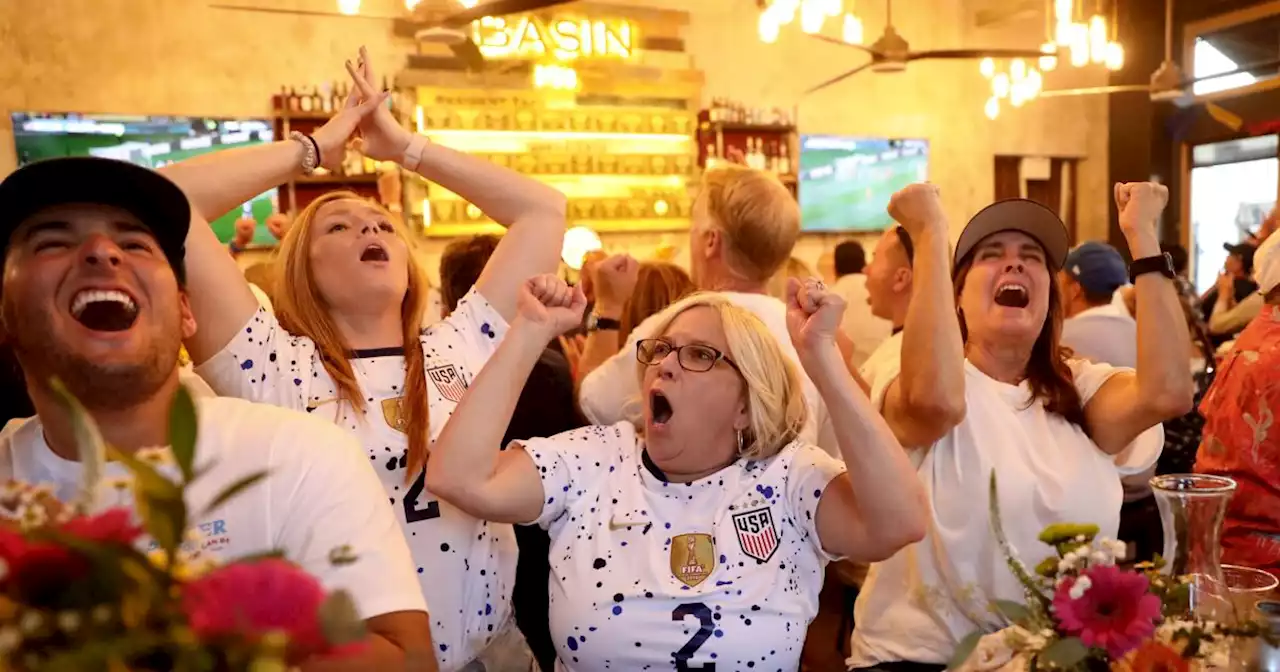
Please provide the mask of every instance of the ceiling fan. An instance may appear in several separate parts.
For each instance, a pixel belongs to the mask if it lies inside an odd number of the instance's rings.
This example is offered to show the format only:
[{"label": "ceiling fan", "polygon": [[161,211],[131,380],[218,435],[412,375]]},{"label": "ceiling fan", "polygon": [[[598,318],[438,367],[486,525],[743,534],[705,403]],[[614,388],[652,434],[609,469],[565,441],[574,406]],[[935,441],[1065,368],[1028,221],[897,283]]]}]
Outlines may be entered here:
[{"label": "ceiling fan", "polygon": [[869,48],[818,34],[810,34],[812,38],[860,50],[872,56],[870,61],[809,89],[804,93],[811,94],[836,84],[868,68],[875,72],[900,72],[906,69],[908,62],[923,60],[964,59],[983,59],[1038,58],[1045,55],[1038,50],[998,49],[967,49],[933,50],[914,52],[910,51],[908,42],[896,31],[892,23],[892,0],[886,0],[886,25],[883,33]]},{"label": "ceiling fan", "polygon": [[1194,103],[1194,86],[1198,83],[1259,70],[1273,70],[1280,66],[1280,58],[1241,66],[1233,70],[1196,78],[1186,78],[1181,68],[1173,59],[1173,0],[1166,0],[1165,11],[1165,55],[1162,63],[1151,76],[1149,84],[1119,85],[1041,91],[1037,96],[1043,98],[1135,92],[1147,93],[1154,102],[1171,102],[1180,107],[1188,107]]},{"label": "ceiling fan", "polygon": [[540,10],[568,3],[575,0],[491,0],[460,11],[419,30],[414,35],[419,42],[443,44],[449,47],[457,57],[464,61],[469,69],[478,70],[484,68],[485,60],[479,48],[474,42],[468,28],[472,22],[484,17],[497,17]]}]

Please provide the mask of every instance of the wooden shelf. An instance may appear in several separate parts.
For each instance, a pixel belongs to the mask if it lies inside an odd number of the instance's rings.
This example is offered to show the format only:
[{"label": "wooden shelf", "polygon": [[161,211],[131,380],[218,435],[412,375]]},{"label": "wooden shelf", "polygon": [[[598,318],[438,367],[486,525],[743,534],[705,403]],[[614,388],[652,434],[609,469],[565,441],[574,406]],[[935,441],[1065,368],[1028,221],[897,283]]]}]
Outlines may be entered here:
[{"label": "wooden shelf", "polygon": [[740,132],[785,134],[794,133],[796,129],[795,125],[785,124],[756,124],[741,122],[704,122],[703,129],[713,131],[718,129],[724,132]]},{"label": "wooden shelf", "polygon": [[278,110],[273,113],[276,118],[294,120],[304,120],[327,121],[335,115],[338,111],[330,112],[298,112]]},{"label": "wooden shelf", "polygon": [[363,174],[350,176],[336,175],[322,175],[302,176],[293,181],[299,184],[376,184],[378,177],[376,174]]}]

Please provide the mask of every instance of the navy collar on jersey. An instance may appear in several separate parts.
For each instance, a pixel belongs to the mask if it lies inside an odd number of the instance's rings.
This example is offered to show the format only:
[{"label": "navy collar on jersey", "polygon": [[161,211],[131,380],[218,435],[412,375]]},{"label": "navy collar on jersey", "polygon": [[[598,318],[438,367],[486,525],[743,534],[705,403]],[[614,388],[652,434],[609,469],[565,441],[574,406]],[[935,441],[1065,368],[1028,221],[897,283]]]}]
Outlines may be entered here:
[{"label": "navy collar on jersey", "polygon": [[399,346],[389,347],[365,349],[357,349],[350,352],[350,358],[355,359],[385,357],[394,356],[404,356],[404,348]]},{"label": "navy collar on jersey", "polygon": [[642,458],[642,464],[654,477],[663,482],[669,482],[669,479],[666,475],[653,461],[646,448],[642,450],[641,460]]}]

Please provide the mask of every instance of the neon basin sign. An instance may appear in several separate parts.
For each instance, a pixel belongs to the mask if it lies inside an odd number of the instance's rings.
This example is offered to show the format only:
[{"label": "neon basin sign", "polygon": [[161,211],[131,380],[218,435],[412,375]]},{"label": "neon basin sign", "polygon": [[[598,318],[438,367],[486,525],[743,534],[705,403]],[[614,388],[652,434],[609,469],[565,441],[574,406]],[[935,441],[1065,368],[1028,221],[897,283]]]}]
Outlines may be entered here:
[{"label": "neon basin sign", "polygon": [[515,17],[484,17],[472,23],[473,40],[487,59],[532,59],[551,58],[562,61],[582,59],[628,59],[632,56],[636,30],[630,21],[615,19],[611,20],[559,18],[547,20],[534,16]]}]

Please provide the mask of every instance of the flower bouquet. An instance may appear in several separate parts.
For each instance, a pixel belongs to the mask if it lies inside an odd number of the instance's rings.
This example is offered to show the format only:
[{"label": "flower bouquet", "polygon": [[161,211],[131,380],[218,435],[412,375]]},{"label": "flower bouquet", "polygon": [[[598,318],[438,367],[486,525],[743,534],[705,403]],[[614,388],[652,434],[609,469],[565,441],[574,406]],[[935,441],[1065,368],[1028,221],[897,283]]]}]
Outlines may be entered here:
[{"label": "flower bouquet", "polygon": [[1038,538],[1056,552],[1030,570],[1018,557],[1003,530],[996,494],[996,475],[991,472],[990,505],[992,528],[1009,567],[1024,589],[1025,603],[996,599],[989,608],[1009,625],[994,633],[974,632],[962,640],[947,668],[967,672],[1035,670],[1039,669],[1122,672],[1187,671],[1194,661],[1204,667],[1226,667],[1233,643],[1244,638],[1273,639],[1266,624],[1244,619],[1226,624],[1192,614],[1190,578],[1165,575],[1163,560],[1135,565],[1133,569],[1120,568],[1116,563],[1126,552],[1123,542],[1098,537],[1098,526],[1063,523],[1047,526]]},{"label": "flower bouquet", "polygon": [[[198,540],[190,531],[184,490],[201,476],[194,468],[196,419],[194,403],[185,390],[178,394],[170,417],[170,448],[127,454],[106,447],[91,418],[64,388],[54,385],[71,411],[84,474],[76,502],[59,502],[50,487],[10,481],[0,489],[0,670],[70,670],[225,672],[244,670],[272,672],[316,656],[345,655],[360,646],[365,634],[350,597],[342,592],[327,594],[316,579],[276,554],[244,559],[221,566],[201,553]],[[211,510],[267,477],[258,472],[230,485],[212,500]],[[125,465],[130,476],[122,482],[104,483],[102,478],[107,456]],[[132,506],[100,507],[101,494],[113,486],[132,499]],[[349,549],[340,549],[329,556],[334,563],[353,562]],[[164,474],[176,471],[176,482]]]}]

